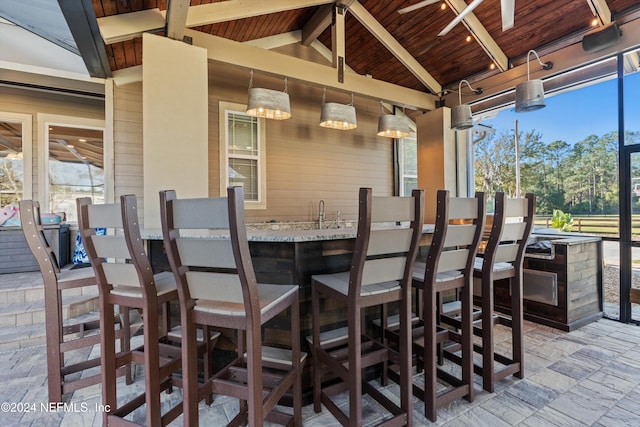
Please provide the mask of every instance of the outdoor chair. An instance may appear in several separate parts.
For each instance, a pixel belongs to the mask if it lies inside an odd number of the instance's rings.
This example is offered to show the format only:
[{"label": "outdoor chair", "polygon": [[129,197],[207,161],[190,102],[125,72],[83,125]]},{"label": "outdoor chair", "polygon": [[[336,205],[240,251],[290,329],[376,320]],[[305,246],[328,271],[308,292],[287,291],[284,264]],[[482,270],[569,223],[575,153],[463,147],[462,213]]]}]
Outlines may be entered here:
[{"label": "outdoor chair", "polygon": [[[313,383],[314,410],[319,413],[322,403],[343,426],[361,426],[363,422],[363,393],[367,393],[391,413],[391,419],[383,421],[389,425],[412,425],[411,368],[412,370],[410,296],[411,278],[422,230],[424,196],[422,190],[414,190],[411,197],[373,197],[371,188],[361,188],[359,192],[358,227],[350,271],[312,276],[312,348],[314,378]],[[399,303],[399,346],[393,350],[385,346],[378,340],[366,336],[363,311],[368,307],[384,305],[392,302]],[[385,367],[387,361],[399,366],[400,402],[399,406],[366,380],[363,374],[367,368],[377,365]],[[328,304],[329,299],[334,304],[342,304],[345,309],[348,337],[346,345],[342,339],[332,342],[323,338],[331,334],[331,326],[320,325],[321,303]],[[334,399],[335,395],[348,390],[349,407],[345,412]],[[322,384],[322,373],[339,377],[337,382]]]},{"label": "outdoor chair", "polygon": [[[475,334],[482,336],[482,344],[475,346],[475,350],[482,353],[482,365],[475,367],[476,373],[482,373],[484,389],[493,393],[495,382],[510,375],[520,378],[524,378],[523,315],[523,258],[535,215],[535,194],[527,193],[524,198],[507,198],[503,192],[497,192],[495,196],[495,206],[491,230],[482,257],[476,257],[474,272],[474,297],[481,310],[480,321],[476,323]],[[494,283],[499,280],[508,280],[511,298],[510,313],[506,314],[496,311],[494,305]],[[511,332],[511,356],[495,351],[494,330],[496,324],[507,326]]]},{"label": "outdoor chair", "polygon": [[[19,204],[23,234],[30,250],[37,262],[44,284],[45,318],[47,357],[48,398],[50,402],[62,402],[65,394],[99,383],[101,376],[100,372],[77,376],[89,369],[100,365],[100,357],[95,357],[79,362],[67,364],[65,360],[65,353],[90,347],[100,343],[100,326],[98,316],[78,322],[63,318],[63,298],[65,294],[84,288],[94,288],[97,293],[95,274],[91,268],[72,269],[60,268],[54,252],[44,234],[41,220],[39,202],[31,200],[21,200]],[[120,316],[114,314],[114,325],[121,325],[116,333],[123,349],[128,348],[130,331],[127,313],[125,311],[120,322]],[[118,375],[127,374],[127,384],[131,383],[131,371],[128,365],[118,371]]]},{"label": "outdoor chair", "polygon": [[[414,394],[424,401],[425,416],[434,423],[437,418],[437,408],[447,405],[456,399],[464,396],[469,402],[473,401],[473,278],[474,262],[484,225],[486,200],[484,193],[478,193],[472,198],[450,198],[448,191],[438,190],[435,229],[425,263],[415,262],[412,286],[421,291],[416,294],[423,296],[422,324],[413,329],[413,340],[416,353],[424,368],[424,389],[414,385]],[[442,326],[439,317],[443,307],[441,294],[452,290],[460,299],[461,305],[457,317],[461,320],[455,329]],[[459,375],[452,371],[439,368],[437,364],[438,355],[453,358],[461,365],[461,371]],[[445,386],[445,390],[438,390],[438,384]],[[447,350],[451,346],[451,353]]]},{"label": "outdoor chair", "polygon": [[[165,247],[177,284],[181,312],[184,425],[198,425],[198,404],[204,395],[213,393],[231,396],[240,400],[240,412],[228,425],[262,426],[265,419],[279,424],[301,426],[301,408],[302,404],[301,375],[305,354],[300,352],[300,322],[298,285],[258,284],[249,251],[244,216],[244,195],[241,187],[228,187],[227,197],[186,199],[177,199],[175,191],[169,190],[160,192],[162,227]],[[198,384],[195,336],[197,324],[237,330],[237,357],[202,385]],[[290,319],[290,348],[276,348],[264,346],[262,339],[262,325],[278,316]],[[290,389],[293,395],[293,415],[283,412],[275,406]]]},{"label": "outdoor chair", "polygon": [[[110,410],[104,412],[103,421],[104,425],[132,423],[123,419],[144,404],[146,424],[153,426],[167,425],[182,413],[182,405],[178,404],[161,414],[161,393],[166,390],[171,392],[173,385],[180,385],[179,379],[173,374],[181,367],[180,348],[160,341],[170,329],[169,303],[178,299],[174,278],[171,272],[165,272],[154,275],[145,251],[140,232],[136,197],[132,195],[122,195],[119,204],[92,204],[90,198],[77,198],[79,228],[86,251],[96,276],[99,287],[100,301],[102,388],[102,404]],[[116,351],[114,335],[113,311],[116,304],[142,310],[144,345],[128,351]],[[118,368],[130,363],[142,364],[144,368],[145,391],[125,402],[119,401],[115,374]],[[99,227],[107,229],[107,235],[97,235],[94,230]]]}]

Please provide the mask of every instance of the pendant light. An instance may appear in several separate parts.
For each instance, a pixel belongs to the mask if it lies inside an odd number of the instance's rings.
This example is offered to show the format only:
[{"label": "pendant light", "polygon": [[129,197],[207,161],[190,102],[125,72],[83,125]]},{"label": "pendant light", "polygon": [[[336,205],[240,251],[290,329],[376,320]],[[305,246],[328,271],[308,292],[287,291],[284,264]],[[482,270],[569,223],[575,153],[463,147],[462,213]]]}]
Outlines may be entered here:
[{"label": "pendant light", "polygon": [[[409,136],[410,132],[409,125],[405,117],[389,114],[384,114],[384,110],[382,110],[382,114],[379,119],[377,135],[390,138],[403,138]],[[382,107],[382,101],[381,103],[381,109]]]},{"label": "pendant light", "polygon": [[322,102],[320,125],[322,127],[343,130],[349,130],[357,128],[356,113],[355,108],[353,105],[353,94],[350,96],[352,97],[351,104],[329,103],[325,103],[326,89],[324,87]]},{"label": "pendant light", "polygon": [[473,89],[470,84],[467,80],[461,80],[459,83],[458,93],[459,95],[459,105],[453,107],[451,111],[451,128],[458,130],[464,130],[472,127],[473,125],[471,109],[470,105],[466,104],[462,104],[461,96],[462,94],[462,84],[466,83],[470,90],[474,91],[475,94],[481,94],[483,90],[479,89]]},{"label": "pendant light", "polygon": [[553,64],[550,62],[543,63],[540,59],[537,53],[533,50],[529,50],[527,54],[527,80],[518,84],[515,90],[515,112],[527,112],[537,110],[545,107],[543,82],[539,79],[530,80],[530,69],[529,62],[531,53],[533,53],[544,70],[548,70],[552,68]]},{"label": "pendant light", "polygon": [[257,117],[278,120],[283,120],[291,117],[289,96],[287,92],[287,80],[285,76],[284,81],[284,92],[262,88],[256,88],[252,87],[253,81],[253,70],[251,70],[250,85],[249,83],[247,109],[246,114]]}]

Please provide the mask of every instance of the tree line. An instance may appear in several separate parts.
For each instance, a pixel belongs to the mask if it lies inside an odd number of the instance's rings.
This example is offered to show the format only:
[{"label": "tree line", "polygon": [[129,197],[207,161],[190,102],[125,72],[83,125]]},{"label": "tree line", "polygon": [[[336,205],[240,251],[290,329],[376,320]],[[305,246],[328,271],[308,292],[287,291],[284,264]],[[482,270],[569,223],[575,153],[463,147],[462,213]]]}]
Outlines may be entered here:
[{"label": "tree line", "polygon": [[[611,132],[601,136],[591,135],[581,141],[571,144],[561,140],[545,142],[540,132],[518,132],[518,151],[521,194],[532,192],[536,194],[538,214],[551,214],[555,208],[574,214],[617,214],[619,210],[619,189],[618,132]],[[477,190],[492,194],[498,191],[503,191],[512,197],[516,195],[516,158],[514,129],[500,133],[494,133],[479,141],[474,145],[475,167],[475,186]],[[634,211],[640,212],[640,154],[637,160],[632,156],[632,185],[638,182],[638,195],[630,195],[634,204]],[[640,143],[640,132],[625,132],[625,141],[626,145]]]}]

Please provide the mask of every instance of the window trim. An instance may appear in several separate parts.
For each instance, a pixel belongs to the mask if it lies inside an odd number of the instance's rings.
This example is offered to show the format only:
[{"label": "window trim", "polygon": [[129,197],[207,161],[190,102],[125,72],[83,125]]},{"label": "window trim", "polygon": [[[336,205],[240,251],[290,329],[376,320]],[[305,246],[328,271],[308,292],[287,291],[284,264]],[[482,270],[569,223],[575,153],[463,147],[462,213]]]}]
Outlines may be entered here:
[{"label": "window trim", "polygon": [[[229,184],[228,175],[229,150],[228,147],[228,131],[227,112],[232,112],[242,114],[246,114],[246,105],[235,103],[220,101],[219,104],[219,169],[220,195],[225,196]],[[267,210],[266,183],[266,138],[265,119],[258,117],[258,169],[257,173],[258,179],[258,201],[245,200],[245,208],[248,210]]]},{"label": "window trim", "polygon": [[33,171],[32,167],[33,151],[33,133],[32,114],[26,114],[1,111],[0,114],[0,121],[22,124],[22,134],[21,138],[22,142],[23,172],[22,182],[23,186],[22,196],[21,200],[25,200],[32,199],[33,195]]},{"label": "window trim", "polygon": [[79,117],[37,113],[38,131],[38,179],[39,187],[38,198],[42,212],[46,212],[50,211],[49,200],[49,126],[60,126],[76,128],[85,128],[99,130],[103,131],[103,158],[104,162],[105,202],[107,199],[108,194],[113,194],[113,142],[105,139],[106,130],[105,125],[105,120]]},{"label": "window trim", "polygon": [[408,175],[404,173],[405,168],[404,144],[405,140],[413,140],[414,143],[417,144],[417,139],[415,134],[412,134],[406,137],[398,139],[398,148],[399,182],[399,190],[400,196],[410,196],[410,191],[409,194],[405,194],[405,190],[404,181],[405,177],[409,177],[416,178],[416,182],[418,177],[417,171],[415,175]]}]

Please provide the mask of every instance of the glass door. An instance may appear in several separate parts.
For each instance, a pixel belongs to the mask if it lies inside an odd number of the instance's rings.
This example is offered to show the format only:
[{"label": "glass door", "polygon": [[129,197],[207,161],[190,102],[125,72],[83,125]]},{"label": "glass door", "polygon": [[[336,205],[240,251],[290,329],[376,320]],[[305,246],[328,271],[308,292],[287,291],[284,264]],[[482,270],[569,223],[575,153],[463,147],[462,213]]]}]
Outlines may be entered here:
[{"label": "glass door", "polygon": [[622,110],[621,114],[620,127],[622,134],[620,140],[622,148],[621,165],[622,178],[621,193],[621,210],[620,245],[619,249],[620,261],[620,319],[624,321],[640,322],[640,127],[637,118],[640,113],[640,102],[637,95],[640,91],[640,51],[635,50],[622,55],[619,64],[619,82],[621,99],[620,106]]}]

